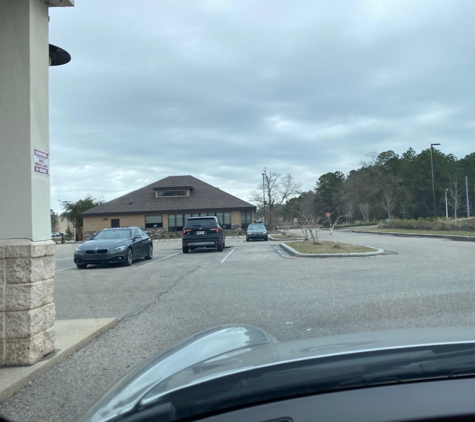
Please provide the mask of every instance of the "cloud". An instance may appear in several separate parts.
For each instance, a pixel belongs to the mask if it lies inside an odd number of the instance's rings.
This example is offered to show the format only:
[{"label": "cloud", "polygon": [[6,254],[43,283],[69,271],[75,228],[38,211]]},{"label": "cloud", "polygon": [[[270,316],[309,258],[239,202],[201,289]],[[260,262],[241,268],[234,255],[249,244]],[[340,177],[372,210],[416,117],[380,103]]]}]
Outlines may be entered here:
[{"label": "cloud", "polygon": [[52,187],[52,207],[57,209],[58,199],[77,200],[89,194],[108,200],[169,175],[191,174],[246,200],[259,183],[263,167],[285,174],[291,172],[305,190],[312,189],[320,175],[332,170],[347,172],[357,167],[369,151],[393,150],[399,154],[412,147],[418,152],[437,140],[442,151],[461,157],[472,152],[474,104],[473,43],[475,29],[471,23],[475,5],[469,1],[343,1],[339,3],[319,1],[177,1],[171,2],[143,1],[138,5],[121,0],[100,2],[80,1],[75,8],[50,9],[50,41],[70,51],[73,60],[68,65],[50,70],[50,99]]}]

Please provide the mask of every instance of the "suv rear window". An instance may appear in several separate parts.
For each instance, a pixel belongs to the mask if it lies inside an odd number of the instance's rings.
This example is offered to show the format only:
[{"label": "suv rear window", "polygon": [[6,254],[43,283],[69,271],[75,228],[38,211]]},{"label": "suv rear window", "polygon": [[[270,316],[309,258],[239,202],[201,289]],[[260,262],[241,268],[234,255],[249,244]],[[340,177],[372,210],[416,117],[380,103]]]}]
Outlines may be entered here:
[{"label": "suv rear window", "polygon": [[217,223],[216,219],[212,218],[199,218],[201,219],[197,219],[187,220],[185,227],[187,228],[191,228],[198,227],[207,228],[216,227]]}]

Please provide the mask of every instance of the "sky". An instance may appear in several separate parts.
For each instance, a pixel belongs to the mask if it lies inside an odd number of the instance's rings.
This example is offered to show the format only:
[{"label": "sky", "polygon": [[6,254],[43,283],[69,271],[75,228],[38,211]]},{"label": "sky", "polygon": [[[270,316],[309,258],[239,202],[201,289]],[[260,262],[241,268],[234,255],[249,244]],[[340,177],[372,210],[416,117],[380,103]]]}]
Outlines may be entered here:
[{"label": "sky", "polygon": [[108,201],[171,175],[192,175],[242,199],[251,200],[251,191],[262,185],[262,170],[292,175],[303,191],[313,189],[320,175],[336,171],[349,172],[368,159],[368,153],[392,150],[400,155],[411,147],[418,153],[438,142],[440,151],[461,158],[475,151],[475,2],[471,0],[307,0],[133,0],[76,0],[73,8],[50,8],[50,43],[66,49],[73,58],[67,65],[50,68],[50,126],[51,208],[61,213],[60,200],[76,201],[89,195]]}]

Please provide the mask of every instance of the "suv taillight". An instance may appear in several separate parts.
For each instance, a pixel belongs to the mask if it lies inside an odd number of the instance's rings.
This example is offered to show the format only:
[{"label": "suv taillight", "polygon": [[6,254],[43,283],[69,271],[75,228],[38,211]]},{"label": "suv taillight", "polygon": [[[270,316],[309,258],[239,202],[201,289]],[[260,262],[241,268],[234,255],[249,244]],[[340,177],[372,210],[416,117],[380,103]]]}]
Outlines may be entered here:
[{"label": "suv taillight", "polygon": [[188,233],[191,233],[192,231],[193,230],[189,229],[184,228],[182,231],[183,236],[184,235]]},{"label": "suv taillight", "polygon": [[211,230],[215,230],[216,233],[220,233],[221,231],[220,227],[217,227],[209,229]]}]

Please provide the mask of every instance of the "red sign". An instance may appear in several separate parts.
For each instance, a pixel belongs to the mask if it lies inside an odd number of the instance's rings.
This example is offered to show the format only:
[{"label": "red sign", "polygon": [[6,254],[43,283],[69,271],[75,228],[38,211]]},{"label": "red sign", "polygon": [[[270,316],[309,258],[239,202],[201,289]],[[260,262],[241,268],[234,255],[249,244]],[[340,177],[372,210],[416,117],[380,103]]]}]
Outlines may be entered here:
[{"label": "red sign", "polygon": [[34,172],[48,176],[49,176],[49,153],[34,149]]}]

